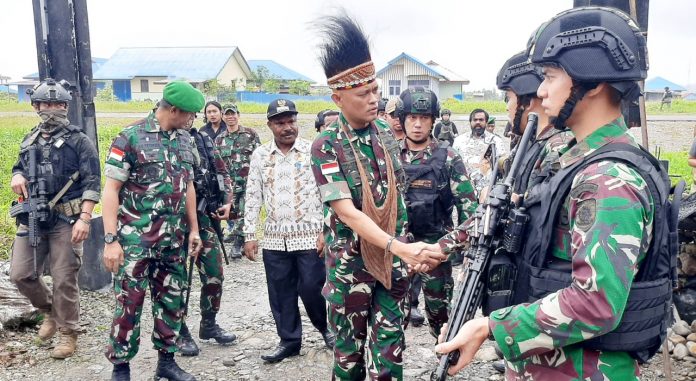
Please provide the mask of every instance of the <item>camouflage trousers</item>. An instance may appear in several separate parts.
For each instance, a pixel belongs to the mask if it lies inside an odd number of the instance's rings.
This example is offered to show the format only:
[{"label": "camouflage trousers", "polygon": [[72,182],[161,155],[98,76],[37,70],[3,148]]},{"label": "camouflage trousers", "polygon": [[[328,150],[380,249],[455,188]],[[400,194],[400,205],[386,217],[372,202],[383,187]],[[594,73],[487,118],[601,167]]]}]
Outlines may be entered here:
[{"label": "camouflage trousers", "polygon": [[227,222],[227,228],[230,234],[237,237],[243,245],[244,241],[243,224],[244,226],[244,204],[245,192],[239,192],[234,194],[234,200],[232,208],[230,214],[235,216],[235,218],[230,218]]},{"label": "camouflage trousers", "polygon": [[[370,380],[403,380],[403,352],[405,338],[403,328],[406,304],[406,296],[409,286],[408,277],[392,280],[392,287],[389,291],[380,283],[375,281],[348,284],[344,283],[327,281],[324,292],[329,304],[328,318],[332,328],[336,335],[336,344],[334,348],[333,380],[364,380],[368,375]],[[366,375],[366,360],[368,374]]]},{"label": "camouflage trousers", "polygon": [[429,272],[420,274],[425,304],[425,310],[429,325],[429,332],[437,339],[439,335],[441,327],[448,321],[448,315],[449,305],[452,295],[453,289],[452,266],[450,260],[442,263],[437,267]]},{"label": "camouflage trousers", "polygon": [[106,356],[114,364],[129,362],[138,352],[140,341],[140,320],[146,291],[149,285],[152,307],[152,314],[154,319],[152,341],[156,350],[173,353],[177,351],[176,340],[181,326],[183,313],[183,291],[186,281],[184,261],[185,251],[181,248],[160,248],[153,250],[135,246],[124,246],[125,259],[114,279],[114,288],[116,299],[116,304]]},{"label": "camouflage trousers", "polygon": [[199,231],[203,245],[203,248],[195,262],[198,269],[201,285],[200,307],[202,314],[209,313],[215,314],[219,311],[223,288],[222,284],[224,280],[223,269],[223,262],[221,244],[212,226],[210,216],[198,214],[198,218],[200,230]]}]

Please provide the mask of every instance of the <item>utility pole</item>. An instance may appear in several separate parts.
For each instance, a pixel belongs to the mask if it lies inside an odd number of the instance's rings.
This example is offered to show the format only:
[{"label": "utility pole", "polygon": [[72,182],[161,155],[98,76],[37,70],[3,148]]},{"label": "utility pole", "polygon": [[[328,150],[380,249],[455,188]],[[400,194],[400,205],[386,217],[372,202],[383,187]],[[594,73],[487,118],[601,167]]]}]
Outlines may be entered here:
[{"label": "utility pole", "polygon": [[69,104],[69,120],[74,124],[80,126],[89,138],[97,145],[97,135],[94,102],[93,104],[92,64],[86,0],[32,0],[33,5],[39,75],[41,81],[48,77],[58,80],[65,79],[71,83],[73,99]]}]

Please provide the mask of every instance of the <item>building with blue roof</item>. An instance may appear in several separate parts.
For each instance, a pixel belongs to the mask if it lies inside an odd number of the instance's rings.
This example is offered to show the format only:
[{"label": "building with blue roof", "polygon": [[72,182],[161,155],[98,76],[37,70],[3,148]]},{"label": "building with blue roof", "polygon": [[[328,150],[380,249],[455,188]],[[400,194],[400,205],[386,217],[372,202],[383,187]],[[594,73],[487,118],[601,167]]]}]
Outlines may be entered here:
[{"label": "building with blue roof", "polygon": [[226,85],[234,84],[237,90],[244,89],[252,70],[237,46],[227,46],[225,47],[131,47],[118,49],[110,59],[102,65],[94,74],[95,81],[112,81],[115,96],[121,101],[136,100],[156,100],[161,99],[164,87],[168,82],[176,80],[184,80],[201,89],[204,82],[215,79],[220,83]]},{"label": "building with blue roof", "polygon": [[665,90],[665,87],[669,87],[673,94],[675,98],[680,98],[687,90],[686,88],[659,76],[658,76],[645,80],[644,90],[646,101],[660,101]]},{"label": "building with blue roof", "polygon": [[302,74],[276,62],[272,60],[249,60],[248,63],[252,71],[257,71],[259,67],[265,67],[271,76],[283,81],[295,81],[293,80],[309,82],[311,84],[316,83],[316,81]]},{"label": "building with blue roof", "polygon": [[398,97],[403,90],[414,87],[419,86],[432,90],[437,95],[439,99],[444,100],[450,98],[463,99],[464,90],[464,86],[469,84],[469,80],[433,61],[429,61],[425,63],[409,55],[404,52],[388,62],[387,66],[378,71],[376,75],[381,84],[382,96],[386,98],[391,98]]},{"label": "building with blue roof", "polygon": [[[11,83],[17,86],[18,102],[29,102],[30,100],[29,96],[26,92],[27,90],[32,88],[38,84],[40,80],[39,71],[21,77],[25,80]],[[92,57],[92,72],[93,74],[108,60],[105,58]],[[96,91],[105,87],[107,82],[101,81],[93,81],[93,96],[96,96]]]}]

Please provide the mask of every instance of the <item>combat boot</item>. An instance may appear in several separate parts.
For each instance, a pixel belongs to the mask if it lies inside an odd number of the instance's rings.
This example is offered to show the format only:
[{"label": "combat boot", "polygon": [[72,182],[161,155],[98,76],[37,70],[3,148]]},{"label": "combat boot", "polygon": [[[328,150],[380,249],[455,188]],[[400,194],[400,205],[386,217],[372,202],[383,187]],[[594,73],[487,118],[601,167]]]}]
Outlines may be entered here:
[{"label": "combat boot", "polygon": [[76,331],[63,327],[58,329],[59,334],[57,343],[54,348],[52,352],[51,357],[58,359],[64,359],[69,357],[73,355],[76,349],[77,333]]},{"label": "combat boot", "polygon": [[419,327],[423,325],[425,321],[425,319],[417,307],[413,306],[412,306],[410,310],[410,316],[409,320],[412,324],[415,327]]},{"label": "combat boot", "polygon": [[182,324],[179,337],[177,339],[177,346],[182,356],[197,356],[200,352],[199,348],[195,341],[192,337],[190,332],[185,322],[182,322]]},{"label": "combat boot", "polygon": [[130,381],[130,370],[129,363],[125,362],[127,363],[114,364],[111,377],[111,381]]},{"label": "combat boot", "polygon": [[239,259],[242,257],[243,253],[244,241],[244,237],[234,237],[232,241],[231,251],[230,256],[231,259]]},{"label": "combat boot", "polygon": [[199,337],[200,339],[205,340],[214,339],[218,343],[222,344],[226,344],[231,343],[236,340],[236,335],[229,333],[225,332],[215,321],[216,315],[215,313],[204,313],[200,322]]},{"label": "combat boot", "polygon": [[54,336],[57,330],[57,326],[55,321],[50,315],[50,313],[44,314],[44,319],[39,329],[38,334],[40,339],[44,341],[48,340]]},{"label": "combat boot", "polygon": [[196,381],[196,378],[179,367],[174,358],[174,353],[163,352],[159,351],[158,354],[158,361],[156,370],[154,380],[158,381],[163,378],[169,381]]}]

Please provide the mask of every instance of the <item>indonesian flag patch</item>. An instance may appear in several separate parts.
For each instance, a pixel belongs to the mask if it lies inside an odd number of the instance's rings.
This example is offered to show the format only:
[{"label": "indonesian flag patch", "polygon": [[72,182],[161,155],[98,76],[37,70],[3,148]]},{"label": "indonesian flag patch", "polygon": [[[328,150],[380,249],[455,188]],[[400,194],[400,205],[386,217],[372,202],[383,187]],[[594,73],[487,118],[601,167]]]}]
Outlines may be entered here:
[{"label": "indonesian flag patch", "polygon": [[121,150],[121,149],[114,147],[110,148],[109,159],[113,159],[119,161],[123,161],[124,155],[124,151]]},{"label": "indonesian flag patch", "polygon": [[335,161],[333,162],[321,164],[321,171],[323,175],[326,175],[335,173],[339,172],[339,166],[338,162]]}]

